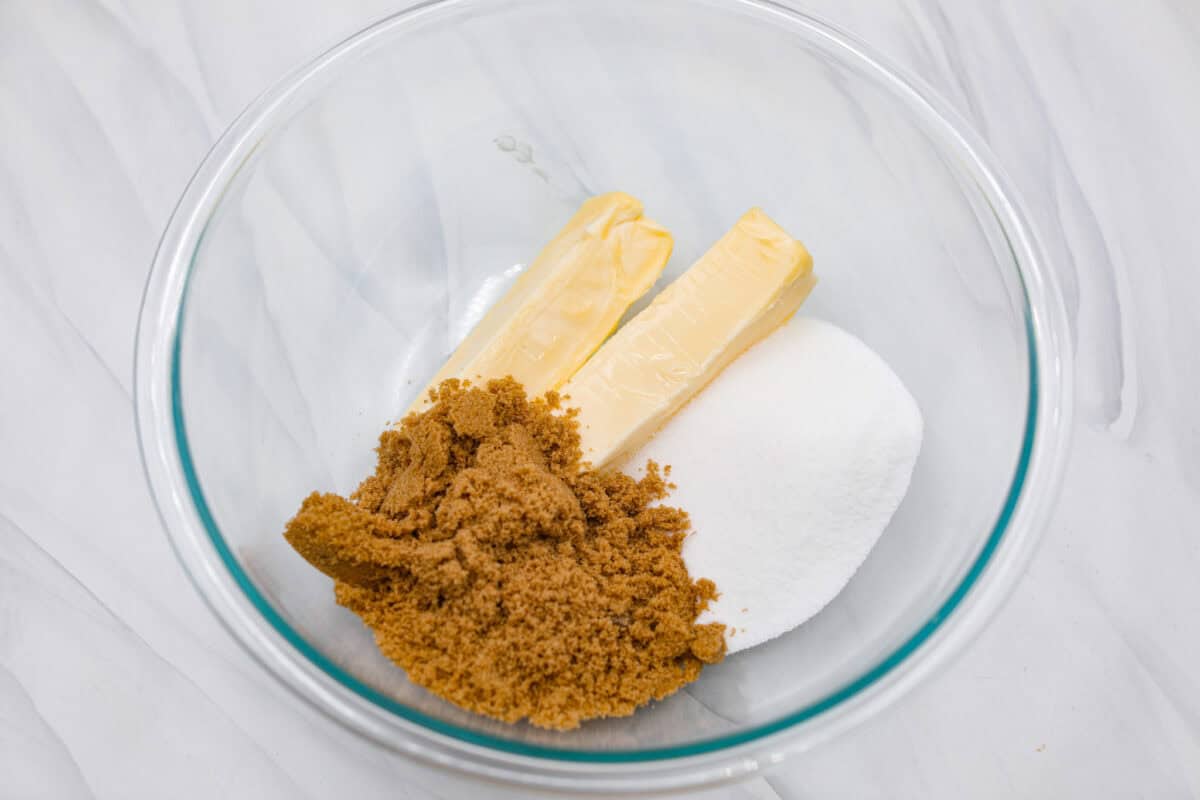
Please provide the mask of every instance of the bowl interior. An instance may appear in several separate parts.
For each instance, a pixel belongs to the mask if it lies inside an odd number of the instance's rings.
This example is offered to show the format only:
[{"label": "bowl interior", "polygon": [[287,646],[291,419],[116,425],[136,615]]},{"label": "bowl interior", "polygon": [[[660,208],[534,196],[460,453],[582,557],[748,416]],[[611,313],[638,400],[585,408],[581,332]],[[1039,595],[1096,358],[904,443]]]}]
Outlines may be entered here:
[{"label": "bowl interior", "polygon": [[[767,10],[729,2],[618,0],[584,5],[533,0],[513,3],[456,3],[385,31],[287,97],[278,119],[235,172],[193,255],[175,352],[175,436],[215,541],[253,599],[335,679],[394,713],[458,736],[534,754],[696,752],[825,709],[930,630],[989,545],[1002,535],[1001,513],[1015,480],[1030,404],[1030,348],[1022,284],[1002,227],[970,172],[917,104],[817,36],[790,27]],[[615,188],[634,194],[676,237],[676,252],[659,286],[680,273],[749,206],[760,205],[813,251],[821,283],[801,313],[829,319],[856,334],[885,358],[913,393],[925,418],[925,439],[909,495],[865,565],[829,607],[800,629],[707,670],[696,684],[628,719],[597,721],[569,734],[498,724],[455,708],[418,688],[378,653],[367,629],[333,601],[331,582],[304,563],[281,539],[283,524],[312,489],[348,492],[372,469],[375,441],[506,286],[584,199]]]}]

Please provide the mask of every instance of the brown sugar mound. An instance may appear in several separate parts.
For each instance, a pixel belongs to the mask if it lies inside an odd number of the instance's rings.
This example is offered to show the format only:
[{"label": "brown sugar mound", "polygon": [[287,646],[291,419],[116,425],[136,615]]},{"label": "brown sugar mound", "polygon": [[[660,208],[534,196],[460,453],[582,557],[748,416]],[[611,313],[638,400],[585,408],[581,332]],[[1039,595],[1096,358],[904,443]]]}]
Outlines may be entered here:
[{"label": "brown sugar mound", "polygon": [[711,580],[691,581],[680,552],[690,522],[684,510],[654,504],[667,495],[668,485],[653,461],[640,480],[614,471],[592,471],[582,464],[577,422],[553,393],[530,401],[519,383],[503,378],[479,388],[451,379],[432,391],[433,407],[381,435],[376,470],[350,497],[313,493],[286,527],[285,537],[304,558],[337,581],[336,598],[372,628],[381,651],[406,671],[410,679],[461,707],[512,723],[525,718],[543,728],[570,729],[589,718],[628,715],[646,702],[667,696],[698,676],[704,664],[720,661],[725,654],[724,625],[694,623],[699,611],[717,594]]}]

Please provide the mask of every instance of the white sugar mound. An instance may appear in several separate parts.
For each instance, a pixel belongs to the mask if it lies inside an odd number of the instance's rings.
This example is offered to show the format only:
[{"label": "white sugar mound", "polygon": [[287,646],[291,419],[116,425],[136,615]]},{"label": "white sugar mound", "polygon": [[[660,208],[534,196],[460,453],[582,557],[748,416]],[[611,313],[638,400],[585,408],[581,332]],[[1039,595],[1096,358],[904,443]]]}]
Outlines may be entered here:
[{"label": "white sugar mound", "polygon": [[843,589],[881,535],[907,490],[922,440],[922,419],[914,398],[882,359],[857,338],[829,323],[800,317],[791,321],[734,362],[637,453],[628,466],[651,460],[673,465],[671,479],[679,485],[668,501],[690,512],[694,533],[686,539],[682,554],[692,576],[712,578],[720,595],[698,621],[725,623],[734,633],[726,635],[730,653],[747,649],[791,630],[816,614]]}]

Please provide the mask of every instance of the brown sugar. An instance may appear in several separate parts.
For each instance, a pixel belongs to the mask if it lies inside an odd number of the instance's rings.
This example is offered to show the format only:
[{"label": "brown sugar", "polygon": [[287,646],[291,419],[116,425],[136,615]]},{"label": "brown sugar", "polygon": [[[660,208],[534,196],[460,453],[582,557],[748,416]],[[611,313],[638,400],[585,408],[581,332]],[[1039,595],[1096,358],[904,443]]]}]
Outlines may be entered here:
[{"label": "brown sugar", "polygon": [[594,471],[581,463],[578,424],[554,394],[530,400],[517,382],[505,378],[477,388],[452,379],[431,392],[432,408],[381,434],[376,471],[349,498],[313,492],[287,526],[285,537],[304,558],[336,580],[336,601],[355,612],[373,630],[381,651],[406,671],[410,679],[459,706],[508,722],[524,719],[543,727],[569,730],[588,718],[627,715],[650,700],[666,697],[698,676],[703,665],[724,658],[726,629],[720,624],[696,625],[696,616],[717,592],[711,581],[690,579],[680,552],[690,522],[684,510],[658,505],[670,488],[652,461],[641,480],[614,471]]}]

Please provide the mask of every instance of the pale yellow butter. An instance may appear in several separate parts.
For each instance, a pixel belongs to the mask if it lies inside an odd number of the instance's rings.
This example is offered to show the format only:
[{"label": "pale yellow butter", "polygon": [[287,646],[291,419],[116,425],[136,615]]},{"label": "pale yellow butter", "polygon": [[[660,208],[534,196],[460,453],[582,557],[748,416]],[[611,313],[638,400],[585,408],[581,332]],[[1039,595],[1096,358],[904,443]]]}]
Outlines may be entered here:
[{"label": "pale yellow butter", "polygon": [[626,324],[561,388],[568,406],[578,407],[584,458],[597,467],[617,463],[642,444],[730,362],[793,315],[815,285],[811,256],[802,244],[790,236],[759,209],[752,209],[686,272],[661,292],[654,302]]},{"label": "pale yellow butter", "polygon": [[[516,281],[513,287],[482,319],[433,378],[431,387],[448,378],[483,380],[510,375],[523,384],[531,397],[562,386],[613,330],[628,307],[654,284],[669,258],[674,243],[669,232],[643,215],[642,203],[628,194],[616,192],[593,197],[582,204],[581,208]],[[420,411],[427,403],[428,391],[424,391],[408,410]]]}]

